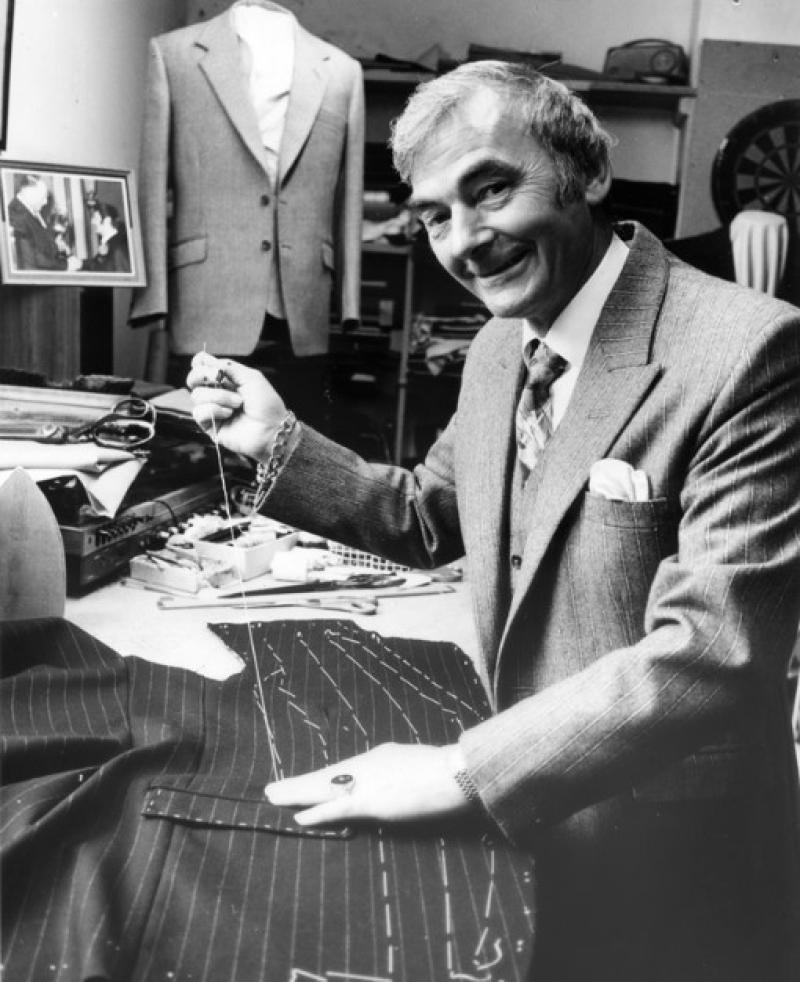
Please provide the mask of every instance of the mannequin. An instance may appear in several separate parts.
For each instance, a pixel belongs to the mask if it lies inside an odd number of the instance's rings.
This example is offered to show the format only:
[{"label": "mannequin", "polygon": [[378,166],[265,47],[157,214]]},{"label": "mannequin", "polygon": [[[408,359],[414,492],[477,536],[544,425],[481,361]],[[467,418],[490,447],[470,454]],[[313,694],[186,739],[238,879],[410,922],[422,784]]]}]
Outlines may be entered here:
[{"label": "mannequin", "polygon": [[298,388],[319,400],[319,391],[310,376],[326,358],[332,295],[341,320],[359,319],[364,120],[363,77],[357,61],[305,30],[288,10],[267,0],[239,0],[217,17],[151,39],[139,178],[147,285],[136,292],[130,316],[134,327],[167,317],[171,383],[181,385],[190,357],[202,348],[258,363],[263,354],[277,353],[275,384],[280,388],[296,370],[304,381]]}]

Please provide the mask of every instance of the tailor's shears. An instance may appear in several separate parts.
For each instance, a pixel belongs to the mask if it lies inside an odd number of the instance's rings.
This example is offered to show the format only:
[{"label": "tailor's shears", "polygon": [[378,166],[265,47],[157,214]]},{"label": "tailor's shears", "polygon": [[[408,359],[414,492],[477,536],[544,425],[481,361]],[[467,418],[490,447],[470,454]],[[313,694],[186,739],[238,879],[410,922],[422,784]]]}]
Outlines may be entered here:
[{"label": "tailor's shears", "polygon": [[76,426],[52,422],[31,423],[21,419],[10,426],[0,425],[0,439],[20,439],[49,444],[69,444],[91,442],[108,449],[133,450],[151,441],[155,434],[156,410],[149,401],[136,397],[128,397],[117,402],[109,412],[90,422]]},{"label": "tailor's shears", "polygon": [[157,600],[157,607],[162,610],[210,608],[229,608],[250,610],[267,608],[298,607],[320,610],[333,610],[354,614],[371,615],[377,613],[378,605],[376,599],[338,596],[314,597],[306,597],[291,599],[262,599],[255,597],[251,599],[219,598],[199,599],[162,596]]},{"label": "tailor's shears", "polygon": [[335,591],[342,589],[358,589],[400,586],[405,582],[404,578],[388,573],[357,573],[338,579],[318,579],[310,581],[284,584],[252,589],[241,589],[227,593],[219,594],[219,598],[261,597],[290,594]]}]

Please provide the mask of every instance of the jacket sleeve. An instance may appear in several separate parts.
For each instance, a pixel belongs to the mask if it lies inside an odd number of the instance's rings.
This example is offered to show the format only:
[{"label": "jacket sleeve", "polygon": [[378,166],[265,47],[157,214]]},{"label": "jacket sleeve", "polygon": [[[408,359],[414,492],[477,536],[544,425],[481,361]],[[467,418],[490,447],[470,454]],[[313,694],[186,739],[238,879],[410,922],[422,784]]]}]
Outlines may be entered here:
[{"label": "jacket sleeve", "polygon": [[462,735],[461,743],[470,772],[490,813],[511,839],[524,839],[538,826],[550,826],[589,805],[635,789],[715,744],[736,753],[736,738],[766,751],[754,772],[776,770],[774,749],[780,743],[764,738],[788,729],[785,693],[786,664],[796,634],[800,604],[800,328],[796,316],[783,314],[766,324],[755,324],[733,371],[720,381],[697,436],[687,447],[676,550],[659,563],[647,594],[643,635],[638,643],[605,653],[585,669],[523,699]]},{"label": "jacket sleeve", "polygon": [[143,324],[166,315],[168,308],[167,277],[167,240],[170,104],[168,76],[162,55],[156,39],[151,39],[149,46],[149,58],[139,163],[138,186],[139,205],[146,273],[146,286],[135,291],[129,318],[133,324]]},{"label": "jacket sleeve", "polygon": [[450,562],[462,556],[463,548],[453,476],[452,451],[456,422],[454,418],[420,465],[411,472],[398,467],[368,462],[304,425],[299,439],[294,446],[268,497],[265,511],[282,521],[308,531],[411,567],[430,568]]},{"label": "jacket sleeve", "polygon": [[364,171],[365,112],[362,69],[358,63],[352,62],[352,79],[344,154],[337,192],[337,246],[339,254],[337,265],[337,284],[340,295],[339,302],[342,320],[360,320],[361,263]]}]

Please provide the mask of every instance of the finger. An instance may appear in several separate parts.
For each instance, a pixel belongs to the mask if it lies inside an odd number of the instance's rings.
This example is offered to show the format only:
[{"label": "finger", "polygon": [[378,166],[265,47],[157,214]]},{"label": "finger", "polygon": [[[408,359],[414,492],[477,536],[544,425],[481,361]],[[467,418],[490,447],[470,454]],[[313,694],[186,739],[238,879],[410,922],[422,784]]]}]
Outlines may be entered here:
[{"label": "finger", "polygon": [[265,787],[265,795],[273,805],[295,807],[315,805],[329,799],[334,791],[328,781],[313,780],[309,781],[302,777],[292,778],[270,784]]},{"label": "finger", "polygon": [[234,414],[234,410],[229,408],[216,406],[210,404],[206,404],[201,406],[196,406],[193,410],[193,416],[198,426],[205,431],[212,431],[228,420]]},{"label": "finger", "polygon": [[349,796],[341,796],[294,814],[294,821],[304,827],[345,822],[355,816],[352,800]]},{"label": "finger", "polygon": [[190,376],[206,378],[212,377],[219,369],[221,365],[218,359],[206,351],[200,351],[193,356],[191,363]]},{"label": "finger", "polygon": [[209,405],[222,408],[226,408],[234,411],[242,407],[243,401],[242,396],[235,392],[220,388],[206,388],[202,383],[190,392],[190,399],[196,406]]},{"label": "finger", "polygon": [[272,804],[284,806],[304,806],[317,804],[351,793],[355,785],[355,779],[351,773],[342,771],[341,765],[332,765],[322,769],[272,782],[265,786],[265,794]]},{"label": "finger", "polygon": [[201,359],[196,355],[192,367],[187,375],[185,386],[191,391],[203,386],[214,388],[220,388],[223,382],[234,388],[224,367],[225,362],[205,356]]}]

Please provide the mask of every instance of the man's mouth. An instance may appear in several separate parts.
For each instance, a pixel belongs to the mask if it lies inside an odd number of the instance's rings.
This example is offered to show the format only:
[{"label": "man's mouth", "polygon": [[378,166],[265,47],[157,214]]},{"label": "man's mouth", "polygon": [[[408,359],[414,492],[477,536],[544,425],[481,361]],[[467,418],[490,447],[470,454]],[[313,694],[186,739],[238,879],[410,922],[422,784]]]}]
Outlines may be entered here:
[{"label": "man's mouth", "polygon": [[475,270],[473,278],[484,281],[499,278],[519,265],[528,255],[528,251],[525,250],[520,252],[516,252],[494,263]]}]

